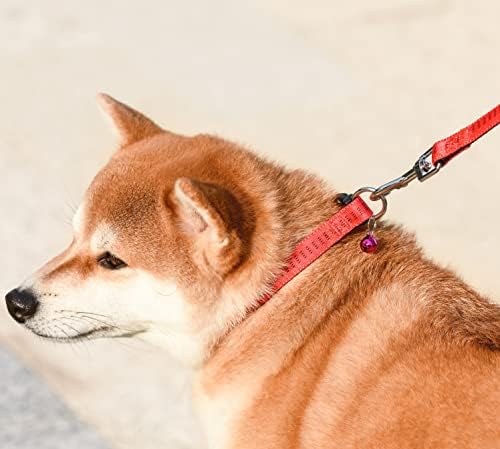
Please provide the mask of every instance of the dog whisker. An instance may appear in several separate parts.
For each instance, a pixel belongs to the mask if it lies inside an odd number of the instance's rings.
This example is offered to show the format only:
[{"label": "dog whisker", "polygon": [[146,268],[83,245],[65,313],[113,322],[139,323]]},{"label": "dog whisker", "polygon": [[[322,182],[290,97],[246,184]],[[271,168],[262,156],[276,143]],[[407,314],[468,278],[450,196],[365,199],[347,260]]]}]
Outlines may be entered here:
[{"label": "dog whisker", "polygon": [[[76,355],[78,351],[77,352],[77,347],[74,343],[75,338],[72,336],[61,327],[56,324],[53,326],[63,333],[66,337],[67,338],[57,338],[58,341],[62,341],[66,343],[70,343],[70,346],[72,350],[75,354]],[[62,325],[67,327],[69,326],[65,323],[58,320],[53,320],[58,322]],[[88,349],[87,352],[88,354]]]},{"label": "dog whisker", "polygon": [[64,329],[56,324],[54,324],[54,327],[61,331],[69,340],[71,337]]},{"label": "dog whisker", "polygon": [[80,317],[74,316],[75,315],[69,316],[65,316],[67,315],[63,316],[64,319],[68,319],[76,322],[82,324],[86,324],[87,322]]},{"label": "dog whisker", "polygon": [[[88,346],[86,344],[90,339],[84,336],[80,336],[76,337],[75,336],[71,336],[58,326],[57,326],[66,336],[67,334],[67,339],[63,339],[64,342],[69,344],[72,349],[76,353],[78,352],[77,348],[84,347],[88,357],[90,353]],[[60,320],[56,319],[60,324],[68,328],[76,331],[76,329],[64,322]],[[78,345],[74,344],[77,342],[79,343]]]},{"label": "dog whisker", "polygon": [[130,329],[119,326],[107,321],[98,319],[94,317],[81,314],[79,316],[83,318],[87,318],[88,320],[92,320],[96,322],[100,323],[106,326],[107,327],[113,328],[121,331],[129,333],[130,332],[134,332],[134,329]]},{"label": "dog whisker", "polygon": [[66,309],[60,309],[55,311],[58,313],[67,313],[77,315],[83,314],[88,315],[92,315],[99,316],[105,318],[112,319],[112,317],[108,315],[100,314],[92,312],[82,311],[78,311]]},{"label": "dog whisker", "polygon": [[80,314],[79,313],[78,318],[85,319],[88,323],[90,319],[92,322],[96,322],[104,325],[107,327],[113,327],[119,329],[120,329],[120,327],[113,324],[108,321],[107,321],[90,316],[82,314]]},{"label": "dog whisker", "polygon": [[97,316],[110,319],[114,319],[111,316],[102,314],[95,313],[82,311],[76,311],[72,313],[75,313],[79,315],[90,315]]},{"label": "dog whisker", "polygon": [[64,325],[68,328],[72,330],[76,333],[75,336],[77,336],[82,333],[82,331],[76,328],[61,320],[59,320],[57,321]]}]

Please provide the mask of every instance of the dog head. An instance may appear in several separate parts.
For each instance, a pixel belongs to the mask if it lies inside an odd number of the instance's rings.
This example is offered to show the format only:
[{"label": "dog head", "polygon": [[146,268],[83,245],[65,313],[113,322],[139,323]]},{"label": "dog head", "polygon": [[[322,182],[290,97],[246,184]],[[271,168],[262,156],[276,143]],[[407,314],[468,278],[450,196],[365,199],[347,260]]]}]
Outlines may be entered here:
[{"label": "dog head", "polygon": [[68,248],[41,268],[29,279],[6,296],[7,307],[13,318],[38,335],[62,341],[72,341],[85,338],[139,336],[154,340],[182,359],[196,364],[211,345],[231,326],[243,319],[275,274],[280,255],[272,251],[277,237],[273,215],[275,206],[273,195],[261,172],[272,169],[250,153],[227,141],[208,135],[185,137],[164,130],[140,113],[106,95],[100,95],[100,101],[119,136],[120,148],[92,182],[73,219],[74,236]]}]

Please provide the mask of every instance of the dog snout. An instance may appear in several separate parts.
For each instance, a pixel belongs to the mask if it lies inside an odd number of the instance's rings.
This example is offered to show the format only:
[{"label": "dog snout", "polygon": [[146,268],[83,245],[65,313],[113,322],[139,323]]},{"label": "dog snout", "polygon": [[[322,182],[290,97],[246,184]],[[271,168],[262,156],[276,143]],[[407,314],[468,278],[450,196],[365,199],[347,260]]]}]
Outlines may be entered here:
[{"label": "dog snout", "polygon": [[35,295],[31,290],[27,289],[26,290],[14,289],[7,294],[5,298],[8,311],[13,318],[19,323],[23,323],[36,313],[39,303]]}]

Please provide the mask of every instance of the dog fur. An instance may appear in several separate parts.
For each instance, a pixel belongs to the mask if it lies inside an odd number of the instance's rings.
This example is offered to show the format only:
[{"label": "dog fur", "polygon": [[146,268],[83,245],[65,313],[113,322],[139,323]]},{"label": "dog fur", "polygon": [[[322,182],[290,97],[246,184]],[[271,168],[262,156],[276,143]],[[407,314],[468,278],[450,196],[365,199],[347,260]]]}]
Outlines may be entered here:
[{"label": "dog fur", "polygon": [[[334,191],[317,177],[300,170],[288,170],[230,142],[211,135],[182,136],[164,130],[143,115],[106,95],[99,97],[120,138],[120,148],[96,176],[74,218],[74,238],[69,248],[35,273],[21,288],[34,292],[40,304],[36,313],[24,325],[39,335],[63,341],[100,337],[135,337],[154,342],[195,369],[193,399],[211,449],[289,448],[493,448],[500,445],[500,308],[478,294],[450,272],[425,259],[413,237],[394,224],[382,223],[377,234],[383,245],[375,255],[366,255],[358,247],[365,230],[356,229],[275,295],[266,305],[256,309],[257,302],[281,271],[296,243],[338,210]],[[119,270],[105,270],[96,260],[107,251],[128,264]]]}]

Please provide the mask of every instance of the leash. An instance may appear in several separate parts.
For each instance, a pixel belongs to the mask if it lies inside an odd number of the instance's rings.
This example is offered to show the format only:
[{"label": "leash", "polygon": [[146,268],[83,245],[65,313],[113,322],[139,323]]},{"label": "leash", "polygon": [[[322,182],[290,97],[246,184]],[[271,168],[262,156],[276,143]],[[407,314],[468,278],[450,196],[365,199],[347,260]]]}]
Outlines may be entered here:
[{"label": "leash", "polygon": [[[258,302],[259,306],[265,304],[274,294],[316,260],[330,248],[363,223],[368,222],[368,233],[359,244],[364,253],[376,253],[378,246],[378,242],[375,236],[376,222],[387,212],[387,196],[394,190],[404,188],[417,178],[421,183],[437,174],[447,163],[496,126],[500,124],[500,104],[496,107],[471,124],[452,135],[434,143],[431,148],[421,155],[410,170],[401,176],[378,187],[362,187],[352,194],[341,194],[337,196],[337,200],[343,207],[327,221],[321,224],[306,237],[298,243],[290,257],[286,267],[267,293],[261,296]],[[369,194],[370,201],[381,201],[381,210],[375,214],[360,195]]]}]

